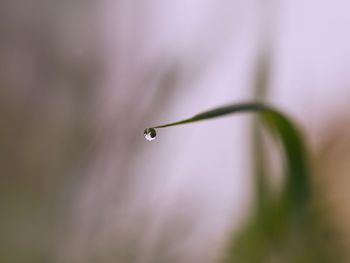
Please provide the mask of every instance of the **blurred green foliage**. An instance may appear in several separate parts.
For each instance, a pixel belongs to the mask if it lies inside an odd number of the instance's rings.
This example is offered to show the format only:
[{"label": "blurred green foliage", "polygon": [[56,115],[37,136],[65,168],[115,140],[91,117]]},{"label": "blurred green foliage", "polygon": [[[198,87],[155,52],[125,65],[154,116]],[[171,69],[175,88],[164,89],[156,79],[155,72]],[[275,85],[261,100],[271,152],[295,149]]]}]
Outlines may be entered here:
[{"label": "blurred green foliage", "polygon": [[254,208],[247,222],[239,232],[231,240],[224,262],[288,262],[292,263],[323,262],[342,262],[341,255],[341,245],[337,239],[336,231],[326,218],[319,216],[321,207],[317,206],[312,194],[311,175],[308,165],[308,158],[303,145],[302,139],[293,126],[281,119],[268,118],[269,125],[273,132],[281,143],[285,166],[283,174],[285,178],[281,192],[276,194],[267,181],[269,170],[264,166],[260,166],[257,172],[262,179],[258,180],[263,186],[256,184],[256,197]]}]

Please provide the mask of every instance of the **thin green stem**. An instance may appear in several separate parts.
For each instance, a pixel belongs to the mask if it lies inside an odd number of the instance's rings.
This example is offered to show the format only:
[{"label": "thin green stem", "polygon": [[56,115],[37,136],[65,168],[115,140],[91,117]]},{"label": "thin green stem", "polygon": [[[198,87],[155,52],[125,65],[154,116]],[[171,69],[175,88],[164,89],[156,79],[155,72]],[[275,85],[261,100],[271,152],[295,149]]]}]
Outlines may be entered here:
[{"label": "thin green stem", "polygon": [[160,125],[152,127],[153,128],[162,128],[184,124],[200,121],[204,120],[223,116],[228,114],[232,114],[236,112],[249,111],[259,111],[266,110],[264,111],[272,110],[271,108],[267,106],[260,103],[254,102],[250,102],[252,103],[244,103],[225,106],[216,108],[212,110],[206,111],[196,115],[190,118],[175,122],[162,125]]}]

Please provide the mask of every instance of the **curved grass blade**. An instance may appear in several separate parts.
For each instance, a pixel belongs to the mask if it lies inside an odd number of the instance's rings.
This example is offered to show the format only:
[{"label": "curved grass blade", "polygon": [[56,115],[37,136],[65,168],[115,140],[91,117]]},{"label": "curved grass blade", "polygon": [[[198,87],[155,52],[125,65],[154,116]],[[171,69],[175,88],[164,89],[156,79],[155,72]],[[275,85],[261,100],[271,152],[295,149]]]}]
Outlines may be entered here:
[{"label": "curved grass blade", "polygon": [[265,104],[256,102],[248,102],[220,107],[200,113],[190,118],[179,121],[156,126],[145,130],[174,126],[196,122],[224,116],[229,114],[247,112],[252,112],[259,113],[259,117],[272,133],[278,136],[283,146],[286,163],[286,172],[287,176],[286,181],[286,201],[294,208],[298,208],[298,210],[306,205],[310,190],[309,179],[309,170],[306,157],[306,153],[302,138],[298,130],[291,120],[277,110]]},{"label": "curved grass blade", "polygon": [[184,124],[214,118],[233,113],[243,111],[260,111],[267,108],[268,107],[260,103],[242,103],[240,104],[236,104],[220,107],[207,111],[203,112],[192,117],[181,121],[155,126],[151,128],[162,128]]}]

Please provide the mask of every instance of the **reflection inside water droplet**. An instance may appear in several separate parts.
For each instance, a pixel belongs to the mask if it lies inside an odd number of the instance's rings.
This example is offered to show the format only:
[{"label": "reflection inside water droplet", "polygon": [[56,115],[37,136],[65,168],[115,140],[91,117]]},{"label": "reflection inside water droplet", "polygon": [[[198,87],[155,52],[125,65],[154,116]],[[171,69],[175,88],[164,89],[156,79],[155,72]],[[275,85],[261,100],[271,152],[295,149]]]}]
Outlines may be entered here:
[{"label": "reflection inside water droplet", "polygon": [[156,132],[154,128],[146,128],[144,131],[144,138],[145,136],[146,140],[151,141],[155,139],[156,137]]}]

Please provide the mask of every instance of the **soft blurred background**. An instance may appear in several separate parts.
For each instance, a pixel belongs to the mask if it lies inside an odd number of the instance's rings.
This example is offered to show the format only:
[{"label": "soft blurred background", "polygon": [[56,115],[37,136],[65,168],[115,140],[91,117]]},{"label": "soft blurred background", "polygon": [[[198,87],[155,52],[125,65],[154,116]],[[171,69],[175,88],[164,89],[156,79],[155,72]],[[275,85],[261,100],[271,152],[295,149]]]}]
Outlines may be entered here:
[{"label": "soft blurred background", "polygon": [[[252,214],[255,193],[252,133],[252,115],[242,115],[160,130],[157,139],[151,143],[145,140],[142,133],[145,127],[186,118],[201,111],[223,104],[259,98],[271,103],[290,115],[302,127],[312,166],[313,206],[315,220],[308,224],[319,226],[317,251],[328,251],[334,261],[322,256],[324,261],[305,260],[292,262],[350,262],[350,232],[350,117],[349,113],[350,85],[350,2],[345,0],[289,0],[285,1],[261,0],[188,0],[168,1],[152,0],[50,1],[2,0],[0,7],[0,262],[8,263],[27,262],[122,262],[148,263],[177,262],[221,262]],[[269,71],[265,74],[267,84],[264,96],[257,94],[257,70],[262,57],[267,58]],[[278,172],[281,160],[272,146],[266,153],[271,156],[272,183],[277,190],[283,178]],[[230,262],[283,262],[277,247],[273,247],[271,256],[249,261],[229,259]],[[246,249],[252,254],[259,253],[248,243]],[[285,246],[292,247],[299,242],[297,237]]]}]

